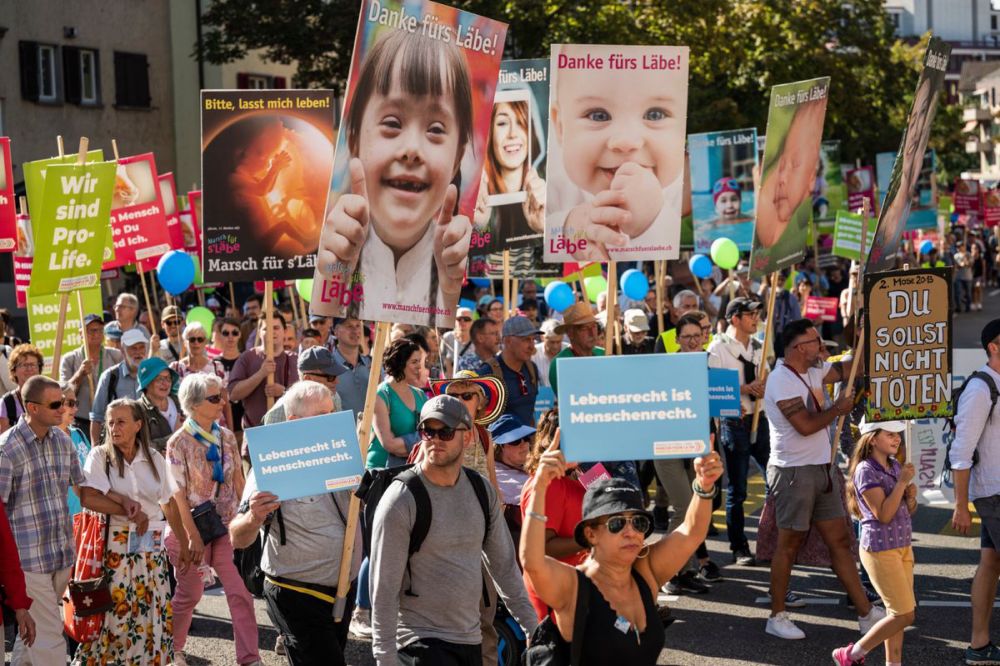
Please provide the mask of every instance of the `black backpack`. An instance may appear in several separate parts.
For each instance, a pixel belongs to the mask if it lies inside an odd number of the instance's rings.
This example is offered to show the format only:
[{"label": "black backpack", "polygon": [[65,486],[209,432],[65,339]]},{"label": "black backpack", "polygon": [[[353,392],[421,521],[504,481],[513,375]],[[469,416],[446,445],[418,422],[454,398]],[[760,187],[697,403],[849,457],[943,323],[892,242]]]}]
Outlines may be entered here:
[{"label": "black backpack", "polygon": [[[983,371],[976,371],[969,375],[958,390],[953,392],[952,399],[952,410],[953,416],[947,419],[946,432],[947,441],[944,462],[944,470],[946,478],[950,477],[951,468],[950,455],[951,447],[954,441],[956,428],[955,420],[958,410],[959,399],[969,383],[974,379],[979,379],[985,382],[990,392],[991,403],[988,420],[991,420],[1000,394],[997,386],[991,375]],[[977,465],[979,461],[978,450],[974,450],[972,462],[973,467]]]},{"label": "black backpack", "polygon": [[[416,519],[410,534],[407,556],[407,574],[410,579],[409,587],[406,591],[407,596],[419,596],[412,591],[412,576],[410,570],[410,558],[419,550],[429,531],[432,519],[432,505],[425,486],[417,473],[416,466],[411,464],[389,468],[378,468],[366,470],[361,482],[354,494],[365,503],[362,518],[362,531],[365,557],[370,557],[373,526],[376,510],[379,502],[392,482],[398,481],[404,484],[413,496],[416,504]],[[490,532],[491,518],[486,483],[482,476],[474,470],[463,467],[463,470],[473,487],[485,521],[484,546]]]},{"label": "black backpack", "polygon": [[544,618],[532,633],[529,645],[523,655],[521,663],[525,666],[578,666],[581,659],[583,634],[585,629],[591,595],[595,588],[583,572],[577,570],[578,587],[573,628],[573,638],[570,643],[563,639],[556,624],[549,615]]}]

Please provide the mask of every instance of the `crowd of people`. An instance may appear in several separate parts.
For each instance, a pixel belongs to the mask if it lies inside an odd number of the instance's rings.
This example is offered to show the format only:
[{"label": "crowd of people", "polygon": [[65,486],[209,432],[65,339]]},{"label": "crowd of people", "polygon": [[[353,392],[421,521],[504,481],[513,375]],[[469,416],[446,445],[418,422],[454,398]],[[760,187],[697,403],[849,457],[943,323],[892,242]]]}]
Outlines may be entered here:
[{"label": "crowd of people", "polygon": [[[186,664],[185,650],[194,612],[207,586],[221,584],[230,612],[237,664],[262,664],[253,596],[262,597],[280,638],[274,648],[292,664],[343,663],[348,634],[370,641],[377,664],[497,664],[500,622],[518,626],[529,651],[550,648],[579,656],[578,664],[655,664],[673,617],[657,593],[709,594],[730,567],[770,566],[770,615],[762,629],[780,640],[806,637],[788,612],[803,603],[789,585],[793,565],[807,556],[832,568],[857,613],[860,636],[830,650],[839,666],[857,663],[883,643],[887,665],[902,664],[903,631],[915,618],[911,515],[917,507],[901,422],[867,423],[859,417],[863,393],[851,384],[857,268],[808,259],[780,277],[776,295],[750,278],[746,267],[698,281],[679,268],[642,301],[579,299],[562,313],[549,309],[534,281],[525,281],[512,304],[469,282],[452,332],[395,323],[379,374],[372,375],[373,322],[310,315],[300,321],[287,298],[279,298],[270,317],[259,294],[247,295],[238,309],[213,297],[214,324],[188,321],[183,303],[141,313],[137,297],[122,291],[106,312],[84,314],[82,346],[64,353],[51,380],[40,349],[10,336],[0,404],[0,572],[7,621],[17,627],[12,664]],[[703,352],[710,366],[738,372],[742,416],[711,420],[712,451],[697,459],[567,463],[560,449],[559,409],[542,409],[540,393],[557,389],[559,360],[572,357]],[[285,501],[257,484],[243,434],[247,428],[350,410],[360,423],[371,381],[376,382],[366,469],[385,484],[380,495],[368,493],[364,529],[348,534],[351,490]],[[973,618],[967,664],[1000,664],[1000,650],[990,642],[989,625],[1000,569],[1000,427],[995,387],[1000,381],[1000,319],[981,331],[987,362],[959,398],[951,457],[956,489],[955,528],[967,532],[972,500],[982,521],[982,557],[972,586]],[[64,636],[63,597],[79,561],[73,526],[103,515],[108,533],[99,562],[112,599],[97,637],[78,644]],[[953,246],[946,239],[928,261],[956,265],[992,251],[971,234]],[[767,495],[754,545],[747,532],[748,479],[763,476]],[[713,511],[723,508],[731,561],[713,562],[706,546]],[[803,300],[812,293],[840,299],[840,320],[808,320]],[[976,279],[992,280],[994,267],[973,265],[971,286],[955,279],[963,310],[976,309]],[[341,552],[347,537],[356,539],[347,592],[338,590]],[[847,417],[845,454],[831,464],[831,438],[838,418]],[[258,548],[260,585],[237,565]],[[347,596],[342,622],[334,621],[335,602]]]}]

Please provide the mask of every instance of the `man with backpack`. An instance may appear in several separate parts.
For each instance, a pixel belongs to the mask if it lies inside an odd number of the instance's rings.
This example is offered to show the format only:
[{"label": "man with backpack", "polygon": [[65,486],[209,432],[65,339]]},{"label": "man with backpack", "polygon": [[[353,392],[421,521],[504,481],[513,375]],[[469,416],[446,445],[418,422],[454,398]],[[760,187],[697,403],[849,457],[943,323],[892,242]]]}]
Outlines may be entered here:
[{"label": "man with backpack", "polygon": [[482,664],[479,601],[485,588],[481,568],[484,558],[507,608],[528,634],[538,623],[521,579],[512,540],[503,518],[498,494],[481,475],[461,466],[463,450],[472,444],[473,422],[467,407],[455,397],[443,394],[424,403],[418,424],[424,455],[420,463],[397,475],[377,501],[371,538],[373,653],[380,666],[410,665],[459,666]]},{"label": "man with backpack", "polygon": [[954,417],[955,429],[948,456],[953,478],[956,503],[952,520],[954,530],[966,535],[972,523],[968,503],[972,501],[982,522],[980,560],[971,589],[972,619],[971,642],[965,653],[966,664],[1000,664],[1000,649],[990,641],[990,622],[1000,574],[1000,465],[1000,414],[998,408],[998,388],[1000,384],[1000,317],[989,322],[982,331],[981,342],[988,358],[988,362],[967,379],[957,397]]},{"label": "man with backpack", "polygon": [[106,408],[109,403],[119,398],[139,399],[138,365],[148,356],[149,341],[140,326],[124,332],[121,339],[121,345],[125,358],[119,363],[104,370],[98,381],[90,413],[90,439],[95,446],[102,442]]},{"label": "man with backpack", "polygon": [[525,316],[514,316],[505,321],[502,328],[503,344],[502,351],[484,362],[477,371],[480,376],[491,375],[504,382],[506,387],[507,401],[504,413],[515,415],[524,424],[534,427],[535,421],[534,411],[538,388],[538,370],[532,359],[535,352],[535,342],[542,331]]}]

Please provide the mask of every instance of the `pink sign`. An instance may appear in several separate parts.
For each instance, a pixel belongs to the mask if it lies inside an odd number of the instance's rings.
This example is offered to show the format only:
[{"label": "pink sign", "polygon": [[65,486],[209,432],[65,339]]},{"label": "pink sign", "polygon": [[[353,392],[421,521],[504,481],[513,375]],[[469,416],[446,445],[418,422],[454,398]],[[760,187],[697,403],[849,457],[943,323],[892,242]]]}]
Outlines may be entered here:
[{"label": "pink sign", "polygon": [[875,207],[875,198],[874,187],[875,181],[873,168],[869,166],[847,171],[848,208],[850,212],[855,212],[863,208],[863,203],[866,199],[869,204],[869,209],[874,215]]},{"label": "pink sign", "polygon": [[17,307],[22,308],[27,307],[27,291],[31,276],[34,248],[30,219],[28,215],[16,215],[16,234],[17,242],[13,257],[13,266]]},{"label": "pink sign", "polygon": [[818,297],[810,296],[806,298],[805,317],[809,319],[825,322],[833,322],[837,321],[838,311],[838,299],[833,297]]},{"label": "pink sign", "polygon": [[10,151],[10,139],[6,137],[0,137],[0,252],[14,252],[16,248],[16,210]]},{"label": "pink sign", "polygon": [[171,248],[169,233],[165,218],[160,186],[152,152],[118,159],[114,192],[111,208],[111,225],[116,259],[103,264],[102,268],[108,269],[157,259]]}]

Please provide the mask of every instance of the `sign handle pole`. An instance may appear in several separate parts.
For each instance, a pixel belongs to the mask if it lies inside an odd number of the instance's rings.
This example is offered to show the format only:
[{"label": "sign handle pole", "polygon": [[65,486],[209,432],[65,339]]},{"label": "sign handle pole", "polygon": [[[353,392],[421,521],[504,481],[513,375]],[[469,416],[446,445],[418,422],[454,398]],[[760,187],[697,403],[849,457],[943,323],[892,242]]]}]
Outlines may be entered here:
[{"label": "sign handle pole", "polygon": [[58,380],[61,360],[64,332],[67,316],[69,297],[69,292],[61,292],[60,299],[58,322],[56,333],[55,345],[53,355],[51,373],[53,379]]},{"label": "sign handle pole", "polygon": [[56,140],[57,140],[58,156],[63,157],[65,153],[64,147],[64,143],[62,135],[57,135]]},{"label": "sign handle pole", "polygon": [[[152,301],[155,306],[157,310],[160,310],[160,305],[158,293],[156,286],[155,276],[156,272],[155,270],[148,272],[149,287],[152,294]],[[210,331],[206,333],[210,333]]]},{"label": "sign handle pole", "polygon": [[654,260],[654,271],[656,302],[657,331],[660,336],[664,331],[664,316],[663,312],[664,302],[664,287],[666,268],[666,261]]},{"label": "sign handle pole", "polygon": [[[299,315],[299,310],[292,286],[286,286],[286,293],[288,296],[291,304],[293,320],[293,326],[297,323],[301,323],[301,319]],[[305,330],[303,326],[301,330]]]},{"label": "sign handle pole", "polygon": [[515,316],[517,312],[517,301],[520,284],[520,280],[517,278],[513,278],[511,283],[510,296],[509,317]]},{"label": "sign handle pole", "polygon": [[[366,459],[370,439],[376,393],[383,362],[384,353],[391,323],[379,321],[377,325],[365,401],[360,425],[359,438],[360,451],[362,459]],[[358,527],[360,500],[352,492],[347,518],[337,586],[337,595],[334,606],[334,620],[339,623],[344,619],[351,568],[353,559],[355,536]]]},{"label": "sign handle pole", "polygon": [[[84,356],[87,360],[91,360],[87,343],[86,332],[86,325],[84,319],[86,315],[84,307],[82,291],[77,290],[76,293],[80,322],[81,337]],[[88,373],[87,378],[88,378],[92,399],[95,394],[95,385],[92,373]]]},{"label": "sign handle pole", "polygon": [[[304,329],[308,327],[309,319],[309,312],[308,307],[304,298],[301,293],[298,293],[299,306],[301,313],[303,325]],[[364,347],[364,343],[362,346]],[[297,286],[296,289],[297,292]]]},{"label": "sign handle pole", "polygon": [[[266,323],[264,327],[264,335],[265,355],[266,361],[274,361],[273,343],[272,339],[273,335],[272,323],[273,315],[273,282],[269,280],[265,282],[264,298],[265,314]],[[266,401],[267,410],[270,410],[274,404],[274,398],[268,395]],[[274,384],[274,372],[268,374],[266,381],[267,386]]]},{"label": "sign handle pole", "polygon": [[813,219],[811,223],[812,227],[812,241],[814,260],[814,268],[817,279],[817,283],[815,287],[820,296],[826,296],[826,292],[823,288],[821,283],[820,276],[819,241],[818,242],[819,230],[818,223]]},{"label": "sign handle pole", "polygon": [[[768,366],[767,361],[769,352],[773,343],[774,329],[774,310],[778,286],[779,272],[775,271],[771,274],[768,298],[767,317],[767,324],[765,330],[765,337],[761,360],[756,374],[759,379],[766,379],[768,372]],[[754,408],[750,439],[751,444],[756,441],[758,427],[763,399],[757,399],[754,403]]]},{"label": "sign handle pole", "polygon": [[617,266],[616,261],[612,260],[608,262],[608,266],[606,308],[605,333],[605,355],[610,356],[614,354],[613,342],[616,316],[615,315],[617,296]]},{"label": "sign handle pole", "polygon": [[[140,262],[134,265],[136,265],[143,291],[145,303],[149,318],[149,322],[152,329],[150,334],[157,334],[159,328],[156,321],[154,311],[152,307],[149,292],[145,278],[145,272]],[[150,349],[150,358],[154,354],[154,350]]]}]

